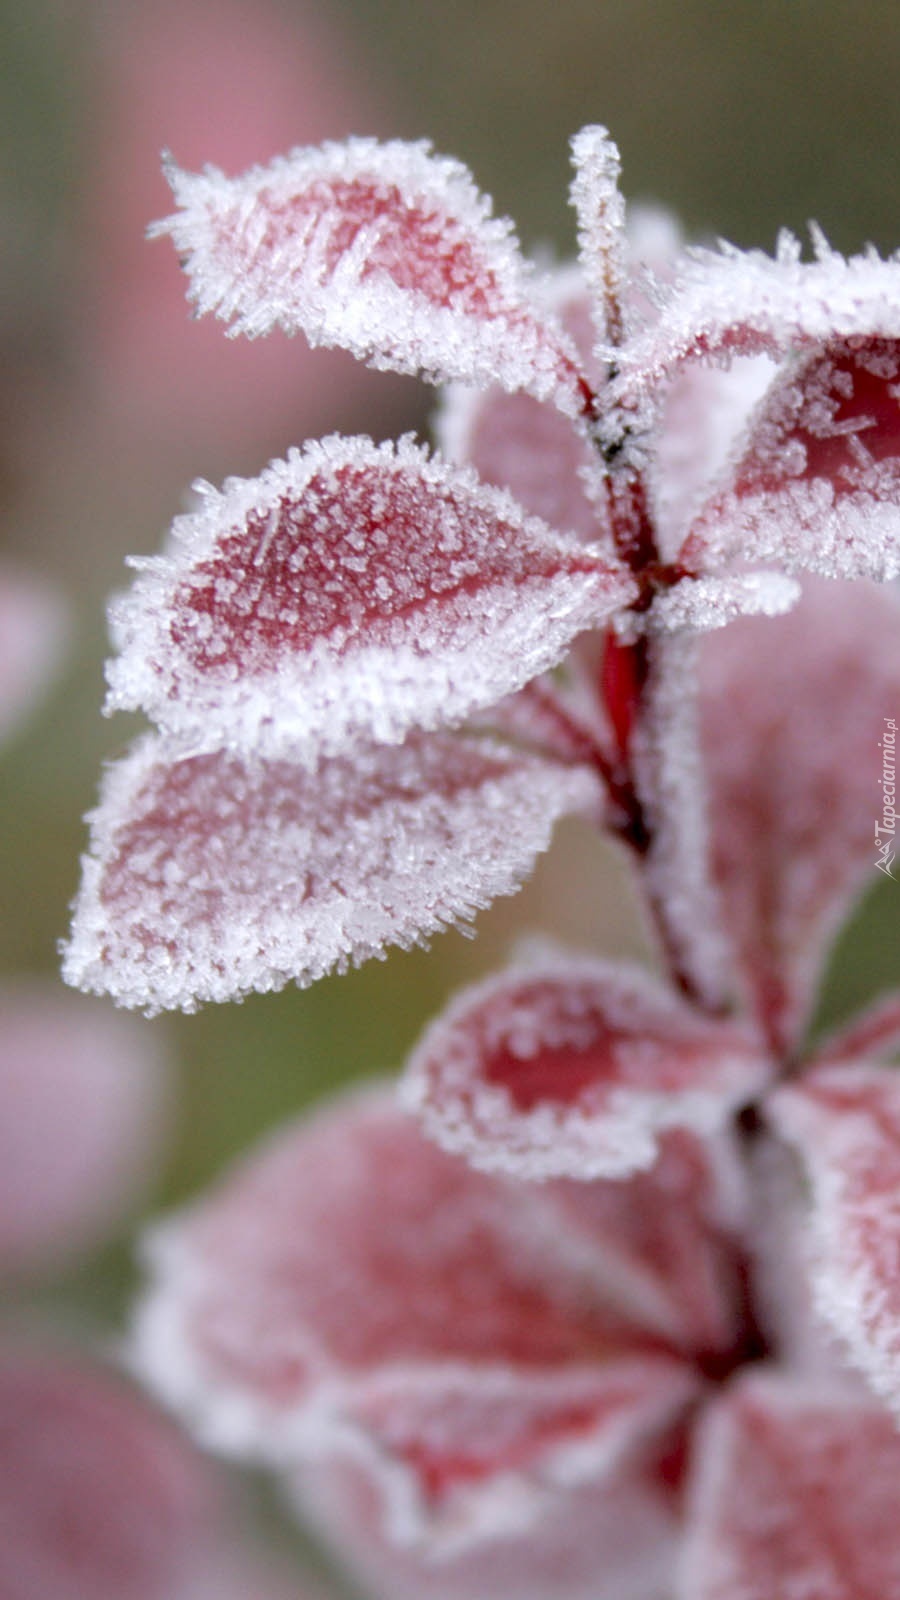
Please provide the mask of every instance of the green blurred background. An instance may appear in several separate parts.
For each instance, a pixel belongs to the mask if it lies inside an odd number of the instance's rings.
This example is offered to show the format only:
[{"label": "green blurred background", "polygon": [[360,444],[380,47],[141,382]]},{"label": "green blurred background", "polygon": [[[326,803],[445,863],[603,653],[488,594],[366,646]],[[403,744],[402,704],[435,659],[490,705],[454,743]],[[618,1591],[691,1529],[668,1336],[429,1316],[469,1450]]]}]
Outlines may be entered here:
[{"label": "green blurred background", "polygon": [[[426,429],[431,395],[415,382],[360,375],[343,356],[323,355],[293,371],[255,346],[249,353],[189,321],[167,245],[142,243],[143,226],[168,208],[157,153],[167,143],[184,163],[221,162],[267,158],[282,145],[362,132],[423,138],[467,161],[500,210],[516,217],[525,245],[569,253],[574,235],[566,202],[569,135],[586,121],[605,121],[621,146],[627,195],[665,201],[693,231],[772,248],[778,227],[817,218],[839,248],[900,245],[900,6],[894,1],[738,0],[727,5],[680,0],[465,0],[414,8],[397,0],[325,0],[319,6],[270,0],[114,5],[7,1],[0,14],[3,134],[0,490],[5,554],[67,594],[74,614],[71,648],[52,692],[0,756],[0,972],[52,974],[102,759],[125,746],[134,727],[101,720],[105,594],[123,582],[125,553],[154,551],[192,476],[254,471],[303,435],[348,428],[386,437],[400,428]],[[149,1025],[170,1039],[183,1083],[179,1121],[155,1209],[195,1189],[260,1132],[339,1083],[398,1067],[424,1021],[457,983],[496,962],[516,932],[542,928],[613,953],[640,954],[645,947],[620,863],[577,826],[564,832],[524,896],[483,917],[475,944],[450,933],[428,953],[401,954],[315,988]],[[883,882],[837,951],[826,1005],[833,1016],[895,977],[900,891]],[[129,1237],[66,1282],[43,1291],[101,1321],[118,1314],[128,1279]]]}]

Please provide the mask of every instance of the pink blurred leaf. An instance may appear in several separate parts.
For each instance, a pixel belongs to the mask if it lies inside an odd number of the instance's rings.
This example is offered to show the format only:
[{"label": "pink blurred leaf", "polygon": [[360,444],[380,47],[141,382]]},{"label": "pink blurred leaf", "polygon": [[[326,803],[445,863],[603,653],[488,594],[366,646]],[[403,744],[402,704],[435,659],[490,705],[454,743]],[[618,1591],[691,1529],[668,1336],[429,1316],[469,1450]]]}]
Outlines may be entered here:
[{"label": "pink blurred leaf", "polygon": [[507,694],[558,661],[575,636],[635,594],[634,580],[590,550],[528,518],[508,495],[480,484],[471,472],[446,466],[406,439],[396,447],[333,438],[274,464],[257,480],[232,480],[221,494],[210,490],[200,511],[175,523],[175,552],[146,564],[132,591],[113,608],[113,626],[121,654],[109,666],[109,709],[142,707],[166,729],[189,737],[194,750],[235,744],[262,754],[288,753],[313,765],[320,755],[336,755],[360,737],[398,743],[410,727],[451,723]]},{"label": "pink blurred leaf", "polygon": [[151,1011],[279,988],[292,979],[305,986],[334,966],[341,970],[394,944],[409,945],[473,913],[497,895],[512,892],[547,845],[556,819],[598,802],[598,782],[586,768],[565,768],[479,740],[433,735],[396,748],[363,747],[350,757],[325,761],[315,776],[289,762],[247,763],[223,753],[181,759],[168,743],[148,737],[108,775],[97,811],[63,972],[69,983]]},{"label": "pink blurred leaf", "polygon": [[900,1289],[897,1271],[900,1245],[900,1077],[895,1071],[860,1065],[833,1065],[813,1070],[775,1095],[769,1113],[775,1127],[799,1153],[812,1190],[809,1230],[813,1285],[819,1312],[849,1350],[850,1356],[872,1385],[896,1410],[900,1410]]},{"label": "pink blurred leaf", "polygon": [[745,1380],[712,1408],[701,1428],[685,1556],[677,1589],[679,1600],[848,1600],[881,1600],[900,1591],[900,1541],[897,1536],[897,1481],[900,1470],[900,1436],[887,1412],[834,1392],[801,1388],[786,1380],[770,1377]]},{"label": "pink blurred leaf", "polygon": [[41,694],[56,668],[64,647],[68,630],[66,612],[60,599],[33,579],[4,570],[0,577],[0,739],[7,738]]},{"label": "pink blurred leaf", "polygon": [[111,1015],[106,1009],[33,982],[6,988],[0,995],[0,1214],[0,1267],[5,1272],[42,1270],[93,1244],[108,1231],[146,1183],[159,1157],[169,1086],[156,1038],[138,1023]]},{"label": "pink blurred leaf", "polygon": [[556,322],[539,309],[509,223],[491,216],[490,202],[478,193],[467,170],[458,162],[431,154],[429,145],[354,139],[301,150],[231,180],[210,166],[199,176],[171,167],[168,173],[179,211],[153,231],[170,234],[191,278],[191,297],[200,312],[213,311],[239,333],[256,336],[278,325],[289,332],[302,331],[311,344],[339,345],[379,367],[477,383],[496,381],[511,389],[524,388],[575,416],[582,407],[580,368],[574,348]]},{"label": "pink blurred leaf", "polygon": [[605,1291],[602,1253],[576,1232],[569,1243],[563,1216],[536,1191],[483,1177],[427,1142],[384,1093],[368,1093],[283,1133],[195,1210],[159,1231],[150,1246],[154,1280],[137,1322],[136,1360],[153,1385],[213,1443],[290,1467],[319,1456],[358,1460],[380,1483],[391,1535],[409,1541],[433,1521],[450,1543],[529,1523],[552,1488],[604,1474],[649,1432],[662,1430],[692,1396],[696,1383],[687,1366],[634,1327]]},{"label": "pink blurred leaf", "polygon": [[562,1231],[574,1238],[577,1234],[601,1253],[611,1301],[629,1306],[636,1320],[682,1351],[703,1370],[714,1374],[728,1367],[743,1336],[741,1272],[747,1269],[737,1242],[747,1233],[749,1196],[745,1173],[730,1129],[716,1138],[699,1138],[687,1129],[673,1128],[658,1135],[658,1154],[653,1166],[628,1178],[592,1181],[558,1180],[543,1187],[547,1203],[560,1209]]},{"label": "pink blurred leaf", "polygon": [[676,560],[689,529],[727,464],[752,412],[771,384],[777,368],[768,357],[735,358],[727,368],[691,363],[678,373],[663,397],[647,470],[661,551],[665,559]]},{"label": "pink blurred leaf", "polygon": [[788,616],[772,621],[739,620],[704,644],[701,711],[714,865],[724,916],[748,999],[778,1052],[791,1051],[804,1031],[826,949],[852,901],[874,869],[873,827],[878,818],[884,718],[896,716],[900,698],[900,615],[893,595],[866,584],[809,583],[802,602]]},{"label": "pink blurred leaf", "polygon": [[784,371],[753,418],[744,452],[726,487],[713,496],[696,521],[681,557],[689,564],[717,567],[730,559],[776,562],[788,571],[808,569],[833,578],[869,577],[882,581],[900,575],[900,348],[896,341],[856,339],[848,343],[833,343]]},{"label": "pink blurred leaf", "polygon": [[678,1532],[676,1510],[671,1497],[641,1461],[603,1478],[600,1483],[574,1488],[549,1498],[542,1516],[533,1524],[457,1550],[434,1554],[429,1543],[418,1547],[400,1546],[384,1537],[381,1497],[368,1476],[346,1463],[318,1463],[294,1477],[294,1494],[299,1510],[333,1545],[336,1555],[354,1571],[363,1592],[380,1600],[483,1600],[486,1596],[513,1597],[517,1600],[671,1600],[670,1577]]},{"label": "pink blurred leaf", "polygon": [[0,1592],[5,1600],[180,1600],[195,1592],[190,1585],[210,1546],[212,1502],[204,1463],[176,1433],[118,1380],[73,1360],[6,1350],[0,1356]]},{"label": "pink blurred leaf", "polygon": [[900,1048],[900,992],[894,991],[882,996],[843,1026],[828,1035],[817,1044],[814,1059],[816,1064],[854,1060],[886,1060]]},{"label": "pink blurred leaf", "polygon": [[735,1024],[707,1020],[637,969],[574,958],[523,972],[514,970],[465,991],[428,1030],[408,1066],[404,1098],[420,1114],[428,1134],[485,1170],[505,1171],[530,1179],[555,1176],[619,1178],[653,1163],[662,1129],[683,1125],[708,1133],[759,1092],[771,1070],[748,1033]]},{"label": "pink blurred leaf", "polygon": [[434,428],[443,452],[451,460],[472,465],[483,482],[511,490],[524,508],[554,528],[578,535],[581,539],[601,541],[611,552],[612,544],[607,512],[597,488],[598,469],[596,451],[563,415],[525,394],[510,394],[493,385],[482,391],[453,386],[444,391]]}]

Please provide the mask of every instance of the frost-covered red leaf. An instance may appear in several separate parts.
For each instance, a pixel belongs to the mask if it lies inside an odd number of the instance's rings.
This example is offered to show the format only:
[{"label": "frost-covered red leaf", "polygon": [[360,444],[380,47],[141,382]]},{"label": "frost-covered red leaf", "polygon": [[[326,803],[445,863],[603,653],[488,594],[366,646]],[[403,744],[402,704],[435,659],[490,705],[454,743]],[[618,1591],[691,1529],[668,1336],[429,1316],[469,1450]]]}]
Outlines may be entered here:
[{"label": "frost-covered red leaf", "polygon": [[607,1290],[602,1249],[580,1230],[567,1235],[564,1212],[546,1204],[542,1192],[488,1179],[428,1143],[387,1093],[368,1093],[283,1133],[196,1209],[157,1233],[150,1250],[155,1280],[138,1318],[136,1356],[144,1375],[212,1442],[290,1467],[319,1456],[356,1459],[376,1476],[390,1533],[407,1542],[432,1523],[445,1541],[456,1542],[527,1524],[552,1490],[609,1472],[649,1433],[662,1432],[696,1392],[696,1377],[654,1337],[643,1334]]},{"label": "frost-covered red leaf", "polygon": [[344,143],[299,150],[231,180],[212,167],[195,176],[171,166],[168,173],[179,211],[154,231],[170,234],[190,276],[192,300],[200,312],[214,311],[234,332],[255,336],[278,326],[290,333],[301,331],[312,344],[338,345],[379,367],[474,383],[498,382],[509,389],[525,389],[577,416],[582,404],[580,369],[575,350],[559,325],[539,308],[509,222],[491,216],[490,202],[477,191],[467,170],[456,161],[432,155],[428,144],[351,139]]},{"label": "frost-covered red leaf", "polygon": [[438,440],[448,459],[473,466],[483,482],[510,490],[525,509],[554,528],[603,543],[612,551],[608,514],[604,505],[595,451],[565,417],[527,395],[509,394],[495,386],[479,392],[462,387],[446,390],[434,424]]},{"label": "frost-covered red leaf", "polygon": [[0,998],[0,1270],[30,1272],[58,1264],[104,1235],[145,1185],[158,1160],[169,1088],[165,1061],[142,1025],[46,984],[33,983],[4,987]]},{"label": "frost-covered red leaf", "polygon": [[714,869],[722,899],[724,925],[732,939],[745,992],[779,1053],[794,1048],[806,1024],[825,952],[851,902],[875,867],[873,832],[878,813],[885,718],[896,717],[900,694],[900,610],[893,595],[864,583],[809,582],[803,599],[790,615],[770,621],[740,620],[704,643],[701,709]]},{"label": "frost-covered red leaf", "polygon": [[512,891],[547,845],[556,819],[599,802],[597,779],[585,768],[567,768],[481,741],[436,734],[396,748],[361,747],[350,757],[324,761],[316,775],[286,761],[247,763],[223,752],[179,759],[177,749],[150,736],[109,773],[96,813],[64,969],[67,982],[152,1011],[280,988],[291,979],[305,986],[330,969],[363,960],[390,944],[409,945]]},{"label": "frost-covered red leaf", "polygon": [[406,1102],[419,1113],[430,1136],[487,1170],[507,1171],[528,1179],[564,1176],[583,1178],[620,1177],[652,1164],[662,1129],[681,1125],[707,1132],[722,1124],[734,1110],[754,1097],[768,1080],[770,1067],[747,1031],[738,1025],[706,1019],[637,969],[575,958],[496,977],[463,993],[428,1030],[409,1064],[405,1086]]},{"label": "frost-covered red leaf", "polygon": [[428,1544],[418,1548],[399,1546],[385,1537],[380,1499],[371,1479],[347,1463],[318,1463],[293,1478],[293,1496],[308,1526],[310,1521],[334,1548],[335,1556],[354,1572],[362,1592],[379,1600],[481,1600],[487,1596],[513,1597],[517,1600],[671,1600],[671,1575],[679,1529],[675,1498],[641,1458],[595,1484],[573,1488],[551,1499],[537,1523],[435,1557]]},{"label": "frost-covered red leaf", "polygon": [[73,1359],[6,1349],[0,1352],[0,1592],[5,1600],[187,1600],[201,1592],[192,1587],[210,1545],[212,1501],[205,1465],[183,1439],[116,1378]]},{"label": "frost-covered red leaf", "polygon": [[900,1592],[900,1542],[897,1531],[900,1437],[888,1413],[833,1391],[811,1389],[769,1376],[745,1380],[712,1408],[700,1430],[689,1520],[690,1531],[677,1589],[678,1600],[844,1600],[884,1600]]},{"label": "frost-covered red leaf", "polygon": [[609,402],[639,416],[660,400],[665,382],[694,360],[718,363],[730,358],[765,355],[778,359],[795,352],[853,339],[900,339],[900,260],[867,254],[847,259],[829,251],[812,263],[801,263],[798,242],[786,234],[774,259],[759,251],[742,252],[728,246],[717,252],[695,249],[681,259],[678,276],[659,317],[621,351],[616,378],[610,386]]},{"label": "frost-covered red leaf", "polygon": [[727,1365],[742,1340],[741,1254],[735,1243],[747,1232],[750,1191],[731,1130],[719,1136],[701,1138],[685,1128],[673,1128],[658,1134],[659,1153],[652,1167],[623,1180],[556,1180],[544,1186],[545,1202],[561,1209],[561,1230],[572,1237],[580,1233],[602,1253],[610,1296],[631,1306],[641,1325],[716,1371]]},{"label": "frost-covered red leaf", "polygon": [[783,371],[753,419],[742,457],[725,488],[713,496],[696,521],[682,555],[687,564],[715,567],[730,559],[775,562],[788,571],[809,569],[828,577],[890,579],[900,574],[900,342],[871,339],[831,345]]},{"label": "frost-covered red leaf", "polygon": [[769,1112],[777,1129],[799,1153],[812,1190],[809,1230],[814,1291],[818,1309],[876,1390],[900,1413],[900,1282],[896,1266],[900,1257],[900,1075],[891,1070],[857,1064],[816,1068],[775,1095]]},{"label": "frost-covered red leaf", "polygon": [[143,707],[166,730],[187,736],[195,750],[228,745],[315,762],[364,738],[397,743],[410,728],[453,723],[515,689],[559,660],[574,637],[635,596],[636,586],[624,569],[529,517],[506,493],[481,485],[471,472],[448,466],[405,439],[396,448],[362,439],[331,439],[274,464],[257,480],[232,480],[222,493],[207,491],[200,512],[176,521],[174,553],[147,564],[130,594],[116,603],[111,616],[120,654],[109,666],[110,709]]},{"label": "frost-covered red leaf", "polygon": [[676,560],[690,527],[734,454],[735,447],[753,410],[771,384],[778,367],[765,356],[733,359],[727,368],[692,363],[685,367],[668,387],[662,400],[647,472],[661,552],[666,559]]}]

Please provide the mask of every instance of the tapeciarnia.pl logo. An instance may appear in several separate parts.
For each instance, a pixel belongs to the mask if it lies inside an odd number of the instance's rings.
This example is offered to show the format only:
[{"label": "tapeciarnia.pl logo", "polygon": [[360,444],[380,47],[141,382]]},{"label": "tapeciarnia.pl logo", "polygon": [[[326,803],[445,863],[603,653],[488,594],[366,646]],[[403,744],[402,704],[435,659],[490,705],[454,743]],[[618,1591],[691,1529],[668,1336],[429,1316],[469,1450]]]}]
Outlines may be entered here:
[{"label": "tapeciarnia.pl logo", "polygon": [[878,747],[882,750],[882,772],[879,780],[882,791],[882,822],[875,825],[876,868],[889,877],[894,877],[893,866],[895,857],[894,842],[896,827],[896,742],[897,724],[895,718],[884,718],[884,731]]}]

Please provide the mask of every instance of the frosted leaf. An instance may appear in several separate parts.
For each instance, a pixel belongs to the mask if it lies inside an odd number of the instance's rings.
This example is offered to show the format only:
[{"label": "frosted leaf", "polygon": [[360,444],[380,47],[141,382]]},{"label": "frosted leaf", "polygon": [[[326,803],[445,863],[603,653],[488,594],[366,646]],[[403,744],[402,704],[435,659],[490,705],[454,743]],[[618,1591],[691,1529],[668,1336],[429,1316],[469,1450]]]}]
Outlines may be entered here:
[{"label": "frosted leaf", "polygon": [[704,366],[694,361],[678,373],[663,396],[647,468],[660,549],[663,559],[675,561],[692,522],[732,457],[751,413],[770,386],[778,367],[768,357],[734,358],[728,368]]},{"label": "frosted leaf", "polygon": [[108,774],[93,824],[63,972],[69,983],[151,1011],[279,989],[292,979],[305,986],[336,966],[340,971],[396,943],[405,948],[514,889],[548,842],[560,815],[595,804],[599,784],[586,769],[567,769],[481,741],[434,736],[394,749],[358,748],[351,758],[326,761],[315,776],[288,762],[250,763],[223,753],[179,759],[177,749],[150,736]]},{"label": "frosted leaf", "polygon": [[359,739],[398,743],[410,728],[452,723],[514,690],[559,660],[577,633],[595,624],[637,592],[630,576],[591,550],[527,517],[509,495],[480,484],[470,471],[450,467],[405,439],[395,446],[334,437],[272,465],[258,480],[231,480],[222,493],[209,491],[199,512],[176,521],[174,551],[145,565],[130,594],[115,603],[111,619],[120,654],[109,666],[109,709],[142,707],[165,729],[188,739],[194,751],[228,746],[307,761],[342,752]]},{"label": "frosted leaf", "polygon": [[[434,425],[438,443],[448,459],[472,465],[483,481],[509,489],[526,510],[557,529],[577,534],[581,539],[601,541],[611,553],[613,549],[605,470],[598,454],[582,432],[556,410],[525,393],[509,394],[495,384],[481,390],[452,384],[442,391]],[[583,276],[577,267],[569,264],[546,274],[542,281],[543,301],[562,324],[577,349],[590,382],[598,385],[605,379],[592,354],[596,336]]]},{"label": "frosted leaf", "polygon": [[611,1302],[629,1307],[634,1319],[702,1365],[727,1363],[742,1340],[741,1252],[734,1242],[746,1236],[750,1215],[746,1173],[731,1129],[701,1139],[685,1128],[672,1128],[659,1133],[657,1157],[652,1167],[628,1177],[596,1181],[554,1180],[542,1186],[546,1204],[560,1208],[560,1231],[572,1239],[580,1233],[601,1254]]},{"label": "frosted leaf", "polygon": [[863,1400],[872,1398],[863,1380],[850,1368],[836,1334],[817,1312],[810,1270],[808,1185],[798,1153],[768,1131],[764,1136],[740,1142],[748,1194],[748,1224],[743,1235],[746,1262],[750,1265],[754,1314],[757,1326],[764,1332],[768,1348],[777,1352],[779,1369],[802,1375],[804,1381],[855,1383]]},{"label": "frosted leaf", "polygon": [[57,666],[66,641],[67,619],[61,599],[33,580],[4,570],[0,575],[0,740],[8,737],[42,692]]},{"label": "frosted leaf", "polygon": [[778,573],[764,572],[718,577],[683,578],[670,588],[657,593],[649,610],[640,617],[624,615],[622,633],[639,632],[642,620],[646,629],[661,633],[706,632],[723,627],[741,615],[777,616],[791,609],[800,596],[800,585]]},{"label": "frosted leaf", "polygon": [[605,1476],[601,1482],[550,1496],[542,1515],[531,1527],[485,1539],[473,1546],[435,1557],[428,1542],[420,1547],[399,1546],[385,1539],[378,1489],[360,1469],[331,1463],[318,1463],[293,1479],[293,1495],[301,1512],[333,1546],[336,1556],[353,1570],[362,1592],[379,1600],[485,1600],[486,1596],[513,1597],[517,1600],[671,1600],[670,1576],[679,1529],[674,1497],[643,1462]]},{"label": "frosted leaf", "polygon": [[298,150],[232,180],[210,166],[197,176],[170,166],[167,174],[180,210],[152,231],[171,236],[191,280],[190,296],[199,313],[214,312],[236,332],[254,337],[275,327],[304,334],[311,344],[339,345],[377,367],[473,383],[498,382],[510,389],[524,388],[575,416],[582,408],[581,375],[575,350],[559,325],[539,307],[509,221],[492,218],[490,202],[478,193],[467,170],[456,161],[431,155],[429,144],[350,139],[345,143]]},{"label": "frosted leaf", "polygon": [[883,581],[900,575],[900,343],[875,339],[835,344],[786,369],[754,416],[742,458],[724,487],[701,512],[681,555],[687,564],[714,568],[729,560],[777,562],[787,571],[811,570],[831,578],[869,577]]},{"label": "frosted leaf", "polygon": [[529,682],[521,691],[494,704],[477,719],[475,725],[484,727],[518,743],[523,743],[564,763],[594,763],[598,752],[610,748],[610,732],[593,687],[577,669],[575,657],[569,659],[565,682],[559,674],[546,674]]},{"label": "frosted leaf", "polygon": [[214,1445],[291,1470],[306,1461],[337,1457],[359,1462],[381,1487],[386,1533],[408,1544],[430,1527],[446,1546],[529,1524],[552,1491],[606,1473],[648,1433],[661,1432],[694,1395],[697,1385],[687,1366],[634,1329],[606,1300],[597,1255],[585,1239],[568,1248],[557,1212],[544,1210],[540,1193],[485,1178],[428,1143],[384,1091],[368,1091],[281,1132],[193,1210],[158,1230],[149,1248],[153,1281],[138,1317],[134,1357],[154,1387]]},{"label": "frosted leaf", "polygon": [[578,219],[578,243],[586,282],[596,309],[599,337],[610,346],[621,345],[626,331],[623,320],[626,274],[625,207],[618,185],[621,169],[619,153],[605,128],[595,125],[583,128],[572,140],[572,158],[576,173],[571,186],[571,197]]},{"label": "frosted leaf", "polygon": [[743,1027],[704,1019],[637,969],[574,958],[568,962],[494,977],[464,992],[428,1030],[409,1063],[404,1089],[406,1103],[421,1116],[426,1131],[448,1150],[459,1152],[483,1170],[508,1172],[531,1180],[563,1175],[578,1178],[623,1177],[654,1162],[660,1132],[675,1125],[710,1132],[757,1094],[769,1077],[769,1067]]},{"label": "frosted leaf", "polygon": [[809,1228],[813,1280],[817,1309],[846,1347],[851,1358],[877,1392],[900,1414],[900,1283],[896,1269],[900,1253],[900,1081],[895,1071],[857,1064],[821,1067],[776,1094],[768,1112],[776,1128],[799,1151],[812,1191]]},{"label": "frosted leaf", "polygon": [[738,357],[765,355],[777,359],[806,347],[825,346],[844,339],[900,338],[900,261],[867,254],[845,260],[836,254],[812,263],[800,263],[797,251],[784,249],[775,260],[758,251],[742,252],[727,246],[720,252],[693,250],[681,259],[680,273],[657,320],[621,352],[618,374],[610,390],[610,401],[641,417],[659,400],[661,382],[676,375],[689,360],[723,363]]},{"label": "frosted leaf", "polygon": [[36,982],[7,987],[0,994],[0,1223],[0,1268],[6,1274],[57,1266],[107,1233],[155,1170],[166,1120],[168,1081],[156,1041],[139,1023],[109,1014],[107,1009]]},{"label": "frosted leaf", "polygon": [[896,719],[900,702],[900,616],[893,594],[864,583],[828,583],[810,580],[796,609],[782,619],[737,621],[703,644],[701,709],[714,869],[744,991],[778,1053],[791,1052],[803,1034],[827,948],[851,902],[875,868],[874,826],[879,822],[885,719]]},{"label": "frosted leaf", "polygon": [[598,490],[597,454],[580,433],[556,411],[523,394],[509,394],[494,386],[482,392],[453,386],[443,394],[435,428],[441,448],[450,459],[471,464],[484,482],[510,489],[528,513],[539,516],[552,527],[612,547],[606,511]]},{"label": "frosted leaf", "polygon": [[212,1506],[205,1466],[171,1426],[155,1415],[117,1379],[76,1360],[6,1348],[0,1354],[0,1590],[4,1600],[181,1600],[195,1593],[190,1583],[209,1542]]},{"label": "frosted leaf", "polygon": [[[657,631],[648,637],[649,666],[633,751],[639,791],[652,843],[641,864],[641,884],[653,908],[666,962],[704,1001],[714,1007],[722,1004],[725,993],[728,951],[710,878],[709,836],[697,701],[697,638],[686,632],[671,636]],[[720,637],[731,629],[718,630]]]},{"label": "frosted leaf", "polygon": [[623,1355],[593,1365],[550,1375],[468,1369],[447,1377],[432,1370],[372,1381],[360,1395],[348,1400],[342,1415],[343,1426],[362,1432],[363,1440],[348,1441],[343,1453],[364,1460],[371,1454],[371,1471],[382,1482],[387,1536],[400,1545],[427,1544],[431,1553],[442,1557],[505,1533],[526,1533],[554,1493],[615,1474],[643,1440],[662,1433],[696,1398],[698,1383],[687,1366],[657,1355]]},{"label": "frosted leaf", "polygon": [[882,996],[847,1023],[825,1037],[816,1047],[814,1059],[817,1064],[833,1061],[864,1060],[887,1060],[900,1049],[900,992],[892,991]]},{"label": "frosted leaf", "polygon": [[746,1379],[710,1409],[700,1429],[687,1540],[677,1593],[684,1600],[884,1600],[900,1591],[900,1537],[897,1525],[897,1483],[900,1472],[900,1439],[890,1418],[879,1406],[860,1404],[836,1391],[803,1387],[771,1376]]}]

